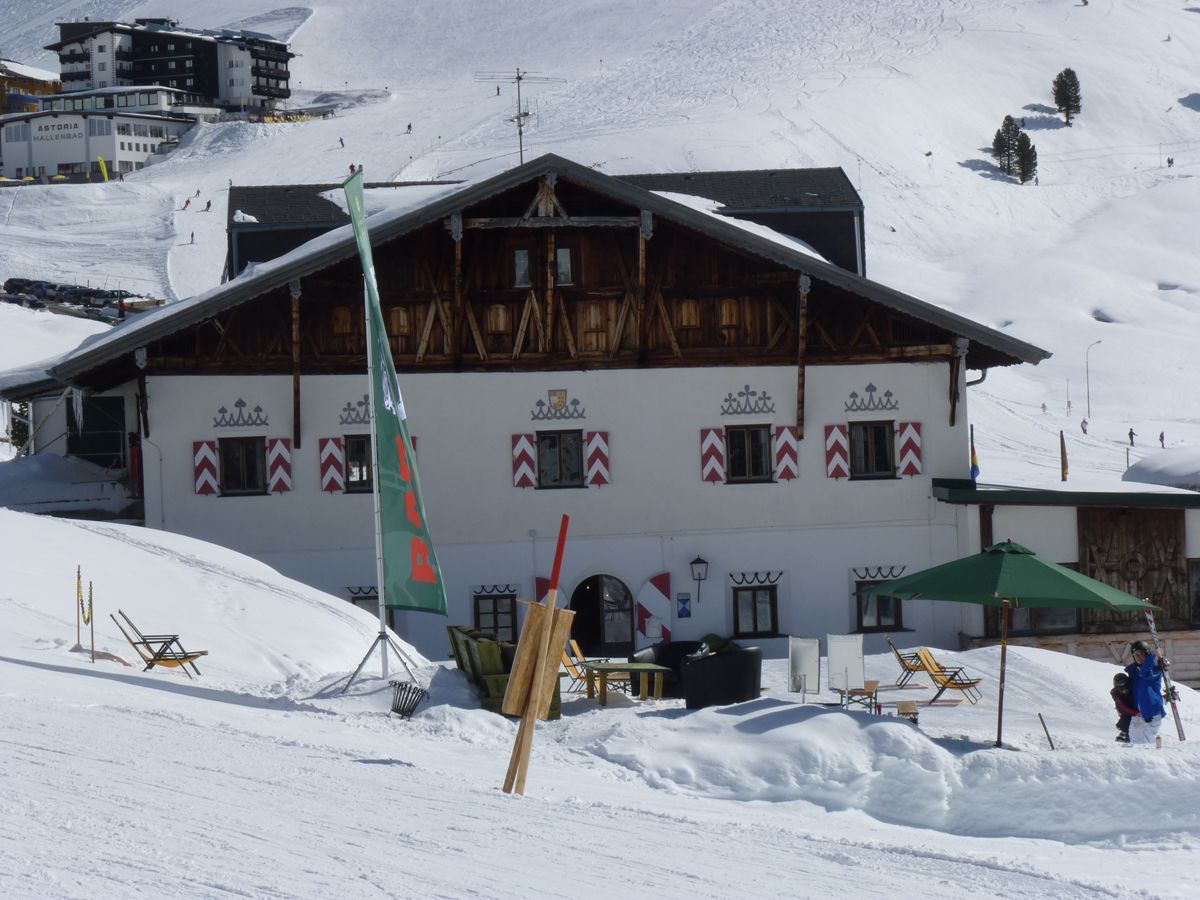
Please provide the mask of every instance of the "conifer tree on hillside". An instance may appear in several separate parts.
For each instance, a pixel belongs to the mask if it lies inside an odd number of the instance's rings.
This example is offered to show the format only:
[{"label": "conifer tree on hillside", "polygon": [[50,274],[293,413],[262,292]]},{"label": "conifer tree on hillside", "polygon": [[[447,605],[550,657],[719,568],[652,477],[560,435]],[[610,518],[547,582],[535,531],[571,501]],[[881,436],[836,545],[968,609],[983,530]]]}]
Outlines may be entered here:
[{"label": "conifer tree on hillside", "polygon": [[1008,176],[1015,173],[1017,159],[1017,142],[1021,133],[1012,116],[1005,116],[1001,126],[995,134],[992,145],[993,154],[1001,171]]},{"label": "conifer tree on hillside", "polygon": [[1016,167],[1019,181],[1023,184],[1035,177],[1037,173],[1037,152],[1029,137],[1025,132],[1021,132],[1018,138],[1016,156],[1017,156]]},{"label": "conifer tree on hillside", "polygon": [[1053,98],[1058,110],[1064,113],[1066,125],[1070,128],[1072,116],[1081,113],[1081,88],[1078,78],[1072,69],[1066,68],[1055,77],[1053,84]]}]

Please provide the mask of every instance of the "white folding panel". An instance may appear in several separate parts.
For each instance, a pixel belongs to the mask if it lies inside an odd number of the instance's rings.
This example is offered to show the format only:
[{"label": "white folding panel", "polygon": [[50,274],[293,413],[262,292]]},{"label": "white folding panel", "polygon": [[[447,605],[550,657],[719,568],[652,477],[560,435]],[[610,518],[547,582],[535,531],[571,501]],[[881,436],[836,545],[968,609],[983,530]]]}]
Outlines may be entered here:
[{"label": "white folding panel", "polygon": [[793,692],[818,693],[820,689],[820,641],[815,638],[807,638],[789,637],[789,689]]},{"label": "white folding panel", "polygon": [[865,685],[863,642],[863,634],[839,635],[829,634],[827,638],[827,651],[828,683],[830,688],[836,690],[850,690],[863,689]]}]

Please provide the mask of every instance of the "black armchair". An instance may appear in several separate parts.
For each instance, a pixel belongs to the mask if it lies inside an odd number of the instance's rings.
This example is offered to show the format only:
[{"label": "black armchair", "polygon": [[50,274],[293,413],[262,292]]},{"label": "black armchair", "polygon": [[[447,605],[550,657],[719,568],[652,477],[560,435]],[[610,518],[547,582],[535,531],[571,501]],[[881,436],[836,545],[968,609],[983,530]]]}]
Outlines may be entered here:
[{"label": "black armchair", "polygon": [[758,647],[744,648],[739,647],[720,653],[707,655],[686,662],[681,673],[685,704],[688,709],[698,709],[715,705],[724,705],[757,699],[761,691],[761,674],[762,652]]},{"label": "black armchair", "polygon": [[671,641],[666,643],[661,642],[637,651],[628,657],[629,662],[650,663],[664,666],[672,670],[664,674],[663,697],[682,697],[681,671],[688,657],[696,653],[701,648],[701,643],[696,641]]}]

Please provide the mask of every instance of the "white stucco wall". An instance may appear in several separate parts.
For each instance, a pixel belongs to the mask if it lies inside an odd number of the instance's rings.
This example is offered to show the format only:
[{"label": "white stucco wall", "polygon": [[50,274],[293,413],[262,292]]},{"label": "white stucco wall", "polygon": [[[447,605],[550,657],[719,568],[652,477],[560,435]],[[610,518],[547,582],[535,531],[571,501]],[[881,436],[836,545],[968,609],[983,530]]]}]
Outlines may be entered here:
[{"label": "white stucco wall", "polygon": [[[471,586],[484,583],[516,583],[532,595],[534,575],[548,576],[558,519],[565,512],[573,519],[562,585],[565,595],[592,574],[620,577],[635,595],[649,577],[664,570],[672,574],[672,593],[696,593],[687,563],[698,553],[710,561],[710,573],[691,617],[670,623],[677,638],[732,630],[730,572],[779,571],[779,628],[786,633],[816,636],[853,630],[852,568],[905,567],[908,572],[954,558],[970,540],[970,515],[930,497],[930,476],[966,477],[968,466],[965,415],[948,427],[947,365],[897,364],[807,368],[806,435],[799,448],[799,479],[782,483],[735,485],[705,483],[700,476],[700,429],[714,426],[795,424],[794,367],[716,368],[540,373],[430,373],[401,375],[433,537],[444,569],[452,621],[470,621]],[[254,377],[149,377],[151,437],[144,444],[148,525],[205,538],[252,554],[303,580],[345,597],[348,586],[375,584],[371,495],[330,494],[319,491],[318,438],[367,432],[367,427],[339,425],[341,410],[364,397],[366,377],[332,376],[302,378],[301,447],[293,451],[292,492],[243,498],[194,495],[192,442],[236,436],[292,437],[292,385],[287,376]],[[834,480],[825,477],[824,424],[883,419],[923,424],[924,474],[883,482]],[[540,430],[604,430],[609,433],[611,482],[608,486],[557,490],[518,489],[512,486],[511,435]],[[906,604],[903,615],[913,641],[953,646],[970,621],[949,605]],[[534,405],[553,389],[562,389],[586,411],[580,420],[531,422]],[[437,616],[404,614],[406,634],[431,653],[443,655],[444,621]],[[774,412],[722,417],[722,402],[746,386],[770,396]],[[864,397],[868,381],[892,395],[898,409],[852,414],[844,410],[851,390]],[[232,413],[239,398],[262,410],[267,426],[213,427],[220,406]]]},{"label": "white stucco wall", "polygon": [[1057,563],[1078,563],[1079,549],[1076,507],[1024,506],[996,506],[993,517],[993,537],[995,541],[1012,540]]}]

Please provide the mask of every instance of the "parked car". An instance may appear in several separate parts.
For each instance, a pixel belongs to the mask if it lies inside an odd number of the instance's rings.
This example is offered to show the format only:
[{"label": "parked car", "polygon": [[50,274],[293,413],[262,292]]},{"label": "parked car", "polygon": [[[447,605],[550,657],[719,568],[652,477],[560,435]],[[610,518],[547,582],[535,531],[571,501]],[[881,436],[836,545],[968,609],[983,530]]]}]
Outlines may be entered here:
[{"label": "parked car", "polygon": [[31,279],[21,278],[9,278],[3,284],[3,291],[9,294],[16,294],[27,293],[30,287],[34,283]]}]

